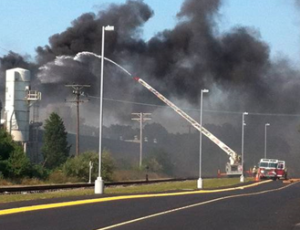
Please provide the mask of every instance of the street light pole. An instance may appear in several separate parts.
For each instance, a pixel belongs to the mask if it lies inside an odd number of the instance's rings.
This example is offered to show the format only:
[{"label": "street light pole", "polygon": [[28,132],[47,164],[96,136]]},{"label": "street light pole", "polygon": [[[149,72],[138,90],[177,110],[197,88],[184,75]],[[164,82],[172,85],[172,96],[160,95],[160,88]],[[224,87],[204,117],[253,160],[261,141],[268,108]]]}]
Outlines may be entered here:
[{"label": "street light pole", "polygon": [[267,150],[267,126],[271,126],[269,125],[271,124],[267,123],[265,125],[265,138],[264,153],[264,157],[266,160]]},{"label": "street light pole", "polygon": [[[202,132],[200,132],[199,141],[199,178],[197,182],[197,187],[198,189],[202,189],[203,188],[202,171]],[[201,90],[200,101],[200,126],[202,127],[202,112],[203,93],[207,93],[210,91],[207,89],[203,89]]]},{"label": "street light pole", "polygon": [[244,182],[244,126],[246,125],[245,122],[245,115],[248,115],[247,111],[246,113],[245,111],[242,115],[242,142],[241,146],[242,158],[242,162],[241,160],[242,166],[242,173],[240,178],[240,182]]},{"label": "street light pole", "polygon": [[95,182],[95,194],[103,194],[104,190],[104,184],[101,175],[101,159],[102,153],[101,155],[102,149],[102,133],[103,113],[102,109],[103,105],[103,79],[104,59],[104,45],[105,35],[105,31],[112,31],[114,30],[114,26],[108,26],[110,25],[106,26],[102,26],[102,41],[101,60],[101,66],[100,85],[100,102],[99,107],[100,105],[99,114],[99,161],[98,176]]}]

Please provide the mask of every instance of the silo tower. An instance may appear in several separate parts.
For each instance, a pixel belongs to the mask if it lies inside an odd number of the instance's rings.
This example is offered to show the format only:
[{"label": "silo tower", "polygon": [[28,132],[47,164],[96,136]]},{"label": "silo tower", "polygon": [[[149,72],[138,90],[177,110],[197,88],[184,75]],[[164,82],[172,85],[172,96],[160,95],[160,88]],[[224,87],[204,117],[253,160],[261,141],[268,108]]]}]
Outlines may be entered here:
[{"label": "silo tower", "polygon": [[26,144],[29,139],[29,109],[31,105],[30,102],[33,101],[40,100],[41,96],[39,92],[30,90],[30,71],[25,69],[19,68],[14,68],[6,71],[6,80],[5,103],[5,110],[4,114],[6,122],[5,121],[7,131],[13,136],[14,141],[20,142],[24,145],[24,150],[26,153]]}]

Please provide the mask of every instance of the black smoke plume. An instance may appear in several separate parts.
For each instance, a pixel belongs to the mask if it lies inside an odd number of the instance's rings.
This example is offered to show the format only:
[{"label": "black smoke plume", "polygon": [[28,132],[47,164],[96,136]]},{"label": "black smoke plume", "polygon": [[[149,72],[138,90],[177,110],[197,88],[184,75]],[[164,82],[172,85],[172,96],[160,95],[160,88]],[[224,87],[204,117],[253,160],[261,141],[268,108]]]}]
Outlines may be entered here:
[{"label": "black smoke plume", "polygon": [[[270,48],[261,38],[259,32],[253,28],[239,26],[223,33],[218,31],[218,23],[221,18],[218,11],[222,6],[222,0],[186,0],[177,15],[178,23],[173,29],[165,30],[157,34],[147,41],[142,39],[143,26],[154,14],[150,7],[142,1],[129,0],[124,4],[113,4],[97,13],[87,13],[74,20],[69,28],[62,33],[53,35],[49,39],[49,45],[37,48],[36,63],[31,62],[26,58],[12,52],[1,58],[1,70],[0,81],[4,83],[4,71],[9,68],[22,67],[32,70],[34,78],[34,85],[40,88],[43,94],[52,96],[44,98],[46,103],[62,101],[69,92],[61,86],[72,83],[93,85],[87,93],[96,97],[99,91],[100,59],[93,58],[81,63],[72,59],[77,54],[83,51],[88,51],[99,55],[101,51],[102,26],[109,25],[114,25],[115,31],[105,33],[105,56],[127,68],[132,74],[143,78],[159,91],[167,97],[184,101],[194,106],[199,105],[200,88],[209,88],[212,102],[219,109],[242,111],[246,110],[254,112],[279,112],[283,109],[287,114],[299,111],[295,105],[300,94],[296,87],[300,84],[299,73],[290,66],[288,60],[270,60]],[[130,80],[117,68],[110,64],[105,64],[105,96],[109,98],[124,99],[150,103],[160,103],[153,95],[141,87],[137,86]],[[222,92],[223,100],[213,98],[221,96],[218,92]],[[56,88],[58,93],[52,93]]]},{"label": "black smoke plume", "polygon": [[[129,0],[123,4],[113,4],[97,13],[86,13],[74,20],[69,28],[64,31],[49,38],[49,45],[37,47],[36,63],[27,58],[12,52],[1,58],[0,85],[0,91],[4,92],[3,86],[5,70],[14,67],[22,67],[32,71],[34,78],[33,85],[44,94],[43,99],[44,107],[51,103],[63,103],[70,91],[63,85],[72,83],[81,84],[88,84],[93,86],[87,90],[87,94],[98,97],[99,93],[100,59],[88,57],[83,63],[72,59],[75,55],[83,51],[90,51],[100,56],[101,52],[102,26],[111,25],[115,27],[114,32],[105,32],[105,56],[126,68],[129,72],[146,80],[151,85],[168,98],[199,108],[199,98],[201,89],[208,88],[210,90],[207,108],[220,110],[247,111],[251,113],[300,113],[299,105],[300,91],[300,78],[299,71],[294,69],[287,59],[270,60],[270,47],[262,39],[258,30],[250,27],[237,26],[221,33],[218,27],[218,23],[221,19],[219,11],[222,6],[222,0],[185,0],[180,11],[177,15],[178,21],[174,28],[162,31],[146,41],[142,38],[144,25],[154,14],[151,8],[142,1]],[[104,77],[104,97],[109,98],[159,104],[159,100],[140,85],[136,84],[123,72],[111,64],[105,62]],[[107,101],[105,112],[111,117],[115,117],[121,121],[130,120],[130,112],[148,112],[146,108],[128,104],[116,105]],[[286,121],[282,119],[271,118],[248,123],[253,127],[252,136],[261,136],[260,129],[267,122],[287,128]],[[85,115],[95,118],[99,112],[97,106],[99,101],[95,99],[86,104],[87,108]],[[286,134],[284,129],[278,128],[277,139]],[[290,127],[293,132],[297,132],[295,119]]]},{"label": "black smoke plume", "polygon": [[[236,27],[224,33],[218,31],[219,10],[222,6],[222,0],[186,0],[177,16],[179,22],[173,29],[162,31],[146,42],[142,39],[143,25],[155,14],[145,2],[128,0],[125,4],[118,5],[113,4],[97,13],[87,13],[74,20],[71,26],[61,33],[49,37],[49,45],[37,48],[36,65],[28,62],[18,54],[11,53],[1,59],[1,66],[2,70],[16,66],[24,67],[36,71],[38,65],[40,67],[36,84],[41,84],[44,92],[48,94],[47,87],[52,93],[53,85],[70,83],[99,84],[100,61],[96,59],[84,64],[68,59],[55,61],[56,57],[64,56],[71,57],[82,51],[88,51],[101,54],[102,25],[115,25],[115,32],[105,32],[105,56],[128,68],[130,72],[143,78],[148,81],[161,92],[168,97],[174,97],[188,102],[195,105],[199,103],[200,88],[216,88],[227,94],[227,106],[238,110],[250,107],[255,111],[278,111],[281,106],[287,107],[285,103],[281,103],[278,98],[284,101],[286,96],[285,91],[299,94],[295,89],[295,85],[299,84],[298,74],[285,76],[290,71],[294,72],[287,63],[284,67],[285,71],[276,67],[285,60],[279,60],[277,64],[271,61],[269,55],[269,46],[261,40],[259,32],[253,28],[243,27]],[[131,95],[126,99],[132,99],[150,102],[157,102],[156,98],[144,90],[132,90],[132,82],[120,75],[124,75],[115,67],[106,65],[105,74],[111,76],[106,81],[107,97],[123,98],[127,90]],[[282,78],[286,78],[292,83],[282,88]],[[291,106],[288,112],[296,112],[295,107]],[[88,92],[95,95],[98,89]],[[122,90],[118,90],[121,85]]]}]

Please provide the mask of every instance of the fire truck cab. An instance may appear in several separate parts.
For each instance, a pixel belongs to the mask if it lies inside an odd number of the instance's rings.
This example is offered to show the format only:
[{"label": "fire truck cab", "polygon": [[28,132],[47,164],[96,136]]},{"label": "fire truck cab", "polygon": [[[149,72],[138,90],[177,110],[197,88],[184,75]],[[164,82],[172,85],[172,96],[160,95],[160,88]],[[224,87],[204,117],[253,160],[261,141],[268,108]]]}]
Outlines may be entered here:
[{"label": "fire truck cab", "polygon": [[258,174],[258,175],[260,179],[271,179],[276,180],[277,178],[277,174],[278,160],[276,159],[261,159],[259,163]]}]

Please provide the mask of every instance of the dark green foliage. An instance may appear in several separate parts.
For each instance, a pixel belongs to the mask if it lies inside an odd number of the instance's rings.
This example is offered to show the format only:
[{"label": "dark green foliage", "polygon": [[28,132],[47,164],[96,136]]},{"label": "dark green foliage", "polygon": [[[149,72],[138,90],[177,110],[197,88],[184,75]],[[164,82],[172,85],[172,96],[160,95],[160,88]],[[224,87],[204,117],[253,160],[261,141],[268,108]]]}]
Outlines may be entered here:
[{"label": "dark green foliage", "polygon": [[[66,176],[79,178],[78,179],[81,181],[87,182],[89,178],[89,164],[90,160],[93,164],[92,173],[92,181],[93,181],[97,178],[98,174],[98,153],[94,152],[86,152],[72,158],[69,158],[63,166],[63,171]],[[113,172],[115,167],[114,164],[113,160],[110,154],[106,149],[102,153],[101,175],[104,181],[112,181],[113,179]]]},{"label": "dark green foliage", "polygon": [[13,141],[11,135],[7,133],[4,129],[0,129],[0,171],[3,177],[10,177],[8,178],[16,179],[24,177],[29,176],[31,172],[31,166],[30,162],[28,158],[23,151],[22,146],[17,143]]},{"label": "dark green foliage", "polygon": [[67,133],[63,121],[59,115],[55,113],[52,113],[49,118],[45,122],[44,129],[43,144],[42,151],[44,159],[44,166],[49,169],[53,169],[59,166],[65,162],[69,156],[70,146],[67,141]]},{"label": "dark green foliage", "polygon": [[0,128],[0,160],[7,160],[9,158],[10,154],[14,149],[15,148],[15,144],[12,139],[11,135],[8,134],[5,129]]},{"label": "dark green foliage", "polygon": [[19,178],[25,177],[29,175],[30,175],[31,167],[31,166],[30,162],[28,158],[24,153],[21,147],[19,145],[12,153],[9,158],[7,162],[8,164],[7,163],[9,173],[9,177],[14,179]]},{"label": "dark green foliage", "polygon": [[41,165],[35,164],[36,165],[31,165],[30,175],[29,176],[30,178],[47,179],[49,175],[50,172]]},{"label": "dark green foliage", "polygon": [[7,160],[3,160],[2,162],[0,159],[0,178],[4,178],[8,176],[9,172],[8,169]]}]

